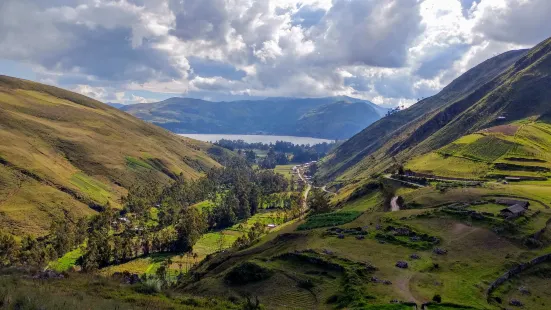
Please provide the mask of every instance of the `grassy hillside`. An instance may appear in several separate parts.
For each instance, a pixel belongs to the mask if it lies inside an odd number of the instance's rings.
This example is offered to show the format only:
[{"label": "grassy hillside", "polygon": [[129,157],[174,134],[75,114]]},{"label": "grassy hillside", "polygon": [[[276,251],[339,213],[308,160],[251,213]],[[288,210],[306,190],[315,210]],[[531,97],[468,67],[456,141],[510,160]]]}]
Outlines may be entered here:
[{"label": "grassy hillside", "polygon": [[219,164],[209,156],[209,152],[224,152],[208,144],[181,138],[97,101],[62,89],[0,75],[0,226],[15,234],[28,233],[39,235],[45,232],[52,218],[72,220],[93,213],[102,206],[109,204],[114,207],[119,206],[121,197],[133,186],[143,184],[151,186],[168,182],[176,175],[182,173],[191,178],[197,177],[204,171]]},{"label": "grassy hillside", "polygon": [[[377,120],[386,113],[386,109],[379,107],[371,102],[347,97],[328,97],[307,99],[291,98],[271,98],[263,100],[259,100],[224,102],[214,102],[188,98],[171,98],[161,102],[148,104],[139,104],[122,107],[123,110],[135,116],[175,132],[189,133],[264,134],[289,135],[302,135],[322,138],[337,139],[347,138],[353,135],[366,126]],[[335,127],[327,127],[327,122],[320,122],[319,117],[326,117],[326,112],[333,112],[331,121],[339,125]],[[355,108],[354,113],[350,113],[351,106]],[[359,117],[363,121],[356,123]],[[342,102],[351,103],[343,106]]]},{"label": "grassy hillside", "polygon": [[[181,287],[184,292],[201,296],[237,296],[249,293],[259,297],[260,301],[269,308],[296,308],[330,309],[339,308],[380,309],[411,309],[410,303],[422,304],[432,301],[438,294],[443,303],[430,305],[429,309],[497,309],[513,300],[512,296],[535,309],[546,309],[551,301],[536,285],[543,282],[543,272],[538,282],[536,274],[528,273],[530,281],[528,288],[534,295],[514,294],[524,276],[507,283],[489,299],[485,292],[489,284],[513,266],[550,251],[550,240],[543,238],[541,248],[528,248],[522,241],[546,227],[551,212],[547,207],[533,200],[528,214],[510,223],[495,215],[504,207],[494,203],[496,195],[516,192],[497,184],[471,189],[454,189],[444,193],[432,188],[413,190],[398,189],[408,204],[415,200],[417,208],[388,212],[379,194],[370,195],[345,203],[342,208],[322,216],[327,219],[334,217],[334,221],[320,221],[318,216],[308,216],[306,220],[286,227],[277,233],[269,235],[256,245],[245,250],[231,249],[208,259],[197,267],[195,280],[189,281]],[[463,202],[468,203],[477,200],[485,203],[466,207],[470,211],[492,214],[477,220],[454,212],[451,203]],[[228,278],[239,271],[243,273],[239,284],[228,282]],[[395,265],[400,261],[408,262],[407,268],[399,268]],[[340,216],[353,212],[361,214],[347,218]],[[499,227],[515,227],[510,232]],[[245,276],[247,271],[256,276]]]},{"label": "grassy hillside", "polygon": [[[455,102],[463,98],[470,98],[477,88],[490,82],[505,71],[525,54],[527,50],[520,50],[505,53],[488,60],[466,72],[451,83],[435,96],[427,98],[406,109],[387,117],[385,117],[371,125],[344,143],[325,159],[320,167],[318,176],[324,179],[334,179],[342,175],[348,170],[344,178],[364,177],[381,170],[381,166],[374,169],[365,169],[369,167],[374,167],[381,163],[383,167],[391,164],[388,160],[395,155],[397,145],[407,146],[403,142],[410,138],[418,128],[434,119],[438,121],[435,117],[438,113]],[[438,125],[421,132],[428,135],[440,126]],[[413,140],[408,143],[413,144]]]},{"label": "grassy hillside", "polygon": [[476,179],[512,177],[541,178],[551,177],[551,125],[545,122],[537,121],[525,121],[502,126],[492,127],[463,137],[435,151],[414,158],[406,163],[405,168],[420,173],[441,176]]}]

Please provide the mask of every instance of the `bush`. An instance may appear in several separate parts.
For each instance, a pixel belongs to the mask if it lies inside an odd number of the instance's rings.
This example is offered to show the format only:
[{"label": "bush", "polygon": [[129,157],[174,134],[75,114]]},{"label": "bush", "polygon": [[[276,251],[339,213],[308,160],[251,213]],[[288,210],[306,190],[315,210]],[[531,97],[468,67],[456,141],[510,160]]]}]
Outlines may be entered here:
[{"label": "bush", "polygon": [[363,213],[355,211],[349,211],[347,212],[335,212],[323,214],[315,215],[308,217],[305,223],[301,224],[298,228],[298,230],[306,230],[310,229],[340,225],[348,223],[354,220],[359,217]]},{"label": "bush", "polygon": [[146,282],[142,282],[137,285],[132,287],[133,290],[138,293],[148,295],[153,295],[160,292],[161,290],[160,286],[158,282],[150,280]]},{"label": "bush", "polygon": [[297,286],[300,288],[307,289],[305,290],[310,290],[315,287],[314,283],[310,280],[300,280]]},{"label": "bush", "polygon": [[258,265],[258,264],[251,262],[245,262],[235,267],[226,274],[224,278],[226,282],[231,285],[244,285],[249,283],[256,282],[267,279],[272,276],[273,272],[271,270]]},{"label": "bush", "polygon": [[442,297],[438,294],[437,294],[433,296],[432,300],[437,303],[441,303],[442,301]]}]

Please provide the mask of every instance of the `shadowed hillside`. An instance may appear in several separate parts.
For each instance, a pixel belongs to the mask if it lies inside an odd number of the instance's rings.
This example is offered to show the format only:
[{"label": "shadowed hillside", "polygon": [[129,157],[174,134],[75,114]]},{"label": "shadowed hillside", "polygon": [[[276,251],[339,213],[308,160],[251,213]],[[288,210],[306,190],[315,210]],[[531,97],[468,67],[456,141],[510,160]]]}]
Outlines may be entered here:
[{"label": "shadowed hillside", "polygon": [[[197,99],[185,98],[171,98],[157,103],[143,104],[138,104],[122,107],[123,110],[137,117],[178,133],[272,134],[277,135],[298,135],[332,139],[342,139],[350,137],[383,116],[387,110],[368,101],[343,96],[336,97],[301,99],[295,98],[270,98],[263,100],[254,100],[226,102],[214,102]],[[327,126],[327,119],[331,119],[331,126]]]},{"label": "shadowed hillside", "polygon": [[116,208],[129,188],[142,184],[153,186],[158,183],[166,183],[180,173],[190,178],[198,177],[204,171],[219,164],[209,156],[206,152],[225,152],[206,143],[181,138],[102,103],[84,96],[54,87],[0,75],[0,225],[15,234],[24,233],[42,234],[47,229],[51,218],[66,218],[70,220],[93,213],[108,204]]},{"label": "shadowed hillside", "polygon": [[[542,69],[544,58],[541,51],[548,48],[547,41],[529,51],[524,50],[507,52],[481,63],[458,78],[436,95],[421,101],[409,108],[382,119],[368,127],[342,145],[326,158],[321,166],[319,177],[326,179],[332,179],[344,174],[343,178],[366,177],[412,155],[424,153],[441,147],[465,134],[513,120],[544,113],[546,108],[544,99],[547,89],[537,83],[545,83],[546,75],[533,75]],[[527,108],[522,108],[527,102],[534,102]],[[534,55],[539,55],[537,61]]]}]

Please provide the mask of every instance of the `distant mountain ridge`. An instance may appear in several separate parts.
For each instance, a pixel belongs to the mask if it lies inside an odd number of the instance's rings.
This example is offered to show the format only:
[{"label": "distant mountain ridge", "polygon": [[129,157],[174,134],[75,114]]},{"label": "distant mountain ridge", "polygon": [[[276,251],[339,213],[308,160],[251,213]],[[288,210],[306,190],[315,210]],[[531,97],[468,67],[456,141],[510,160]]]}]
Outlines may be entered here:
[{"label": "distant mountain ridge", "polygon": [[[248,134],[264,134],[306,136],[330,139],[345,139],[350,137],[386,114],[388,109],[380,107],[369,101],[343,96],[318,98],[297,98],[277,97],[260,100],[245,100],[225,102],[215,102],[190,98],[170,98],[161,102],[129,105],[121,107],[122,110],[137,117],[177,133]],[[342,105],[347,102],[351,105]]]}]

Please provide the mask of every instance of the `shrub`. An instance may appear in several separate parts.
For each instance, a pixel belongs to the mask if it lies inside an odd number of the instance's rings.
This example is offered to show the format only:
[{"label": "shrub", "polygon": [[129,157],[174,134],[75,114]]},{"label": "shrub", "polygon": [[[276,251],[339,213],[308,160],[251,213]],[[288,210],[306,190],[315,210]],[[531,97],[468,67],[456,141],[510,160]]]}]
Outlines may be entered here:
[{"label": "shrub", "polygon": [[310,290],[315,287],[314,283],[310,280],[306,279],[308,280],[300,280],[297,285],[300,288],[307,289],[305,290]]},{"label": "shrub", "polygon": [[333,226],[345,224],[350,222],[354,220],[360,216],[362,212],[352,211],[346,212],[335,212],[323,214],[315,215],[308,217],[305,223],[301,224],[298,228],[298,230],[305,230],[317,228]]},{"label": "shrub", "polygon": [[442,301],[442,297],[438,294],[437,294],[433,296],[432,300],[437,303],[441,303]]},{"label": "shrub", "polygon": [[224,278],[227,283],[231,285],[244,285],[249,283],[256,282],[267,279],[272,276],[273,272],[271,270],[258,265],[258,264],[251,262],[245,262],[235,267],[226,274]]}]

